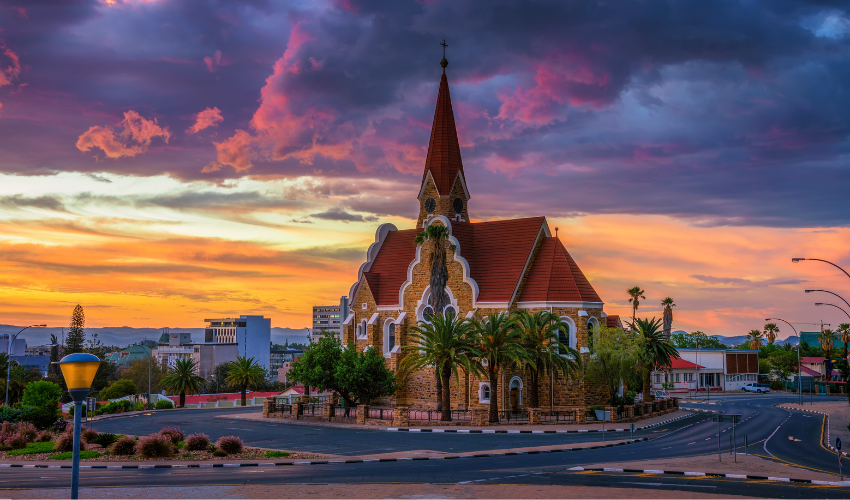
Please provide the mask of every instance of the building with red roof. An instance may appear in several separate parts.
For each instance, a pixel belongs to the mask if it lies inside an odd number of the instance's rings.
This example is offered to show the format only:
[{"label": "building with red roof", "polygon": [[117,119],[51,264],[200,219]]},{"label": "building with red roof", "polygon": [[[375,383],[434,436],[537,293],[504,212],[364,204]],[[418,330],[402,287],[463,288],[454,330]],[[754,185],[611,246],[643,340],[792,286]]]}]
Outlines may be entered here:
[{"label": "building with red roof", "polygon": [[[343,322],[343,343],[356,345],[359,350],[373,348],[383,353],[391,370],[397,369],[402,346],[411,344],[410,329],[437,312],[458,314],[465,317],[521,309],[532,311],[548,310],[561,317],[565,325],[559,336],[562,342],[582,353],[588,352],[588,338],[599,325],[615,328],[622,326],[619,317],[605,315],[603,302],[562,241],[543,216],[517,219],[476,221],[471,218],[469,207],[471,193],[465,178],[446,71],[447,61],[442,59],[443,66],[427,155],[418,196],[419,212],[415,228],[401,229],[392,224],[380,225],[350,292],[350,312]],[[446,258],[445,308],[436,312],[430,283],[432,258],[435,242],[415,243],[418,234],[432,225],[444,226],[449,236]],[[405,378],[397,395],[383,403],[428,407],[436,406],[436,383],[432,369]],[[593,404],[586,400],[583,385],[563,378],[546,376],[539,385],[540,407]],[[465,375],[458,381],[452,380],[452,406],[460,408],[487,404],[490,396],[489,384],[471,375]],[[525,374],[517,370],[506,375],[496,392],[502,408],[527,406],[529,388]]]}]

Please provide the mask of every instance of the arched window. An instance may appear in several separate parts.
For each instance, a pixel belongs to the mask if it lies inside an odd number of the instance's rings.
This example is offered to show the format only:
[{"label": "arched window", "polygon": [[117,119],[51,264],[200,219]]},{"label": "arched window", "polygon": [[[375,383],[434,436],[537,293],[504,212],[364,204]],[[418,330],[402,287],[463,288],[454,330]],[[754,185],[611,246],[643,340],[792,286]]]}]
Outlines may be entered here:
[{"label": "arched window", "polygon": [[363,339],[367,338],[367,321],[364,319],[360,324],[358,338]]},{"label": "arched window", "polygon": [[487,385],[482,388],[482,399],[489,401],[490,399],[490,389],[489,385]]},{"label": "arched window", "polygon": [[432,306],[429,305],[424,308],[422,314],[424,322],[425,321],[430,323],[431,320],[434,314],[434,310]]},{"label": "arched window", "polygon": [[588,339],[588,343],[589,347],[592,347],[593,343],[594,334],[597,332],[599,324],[597,319],[594,317],[590,317],[587,323]]},{"label": "arched window", "polygon": [[395,345],[395,330],[396,326],[394,322],[391,322],[388,326],[388,334],[387,351],[391,353]]},{"label": "arched window", "polygon": [[444,315],[445,315],[447,319],[456,317],[457,312],[453,306],[449,305],[447,305],[444,310]]},{"label": "arched window", "polygon": [[561,345],[563,346],[559,346],[559,354],[565,355],[569,353],[568,349],[565,348],[570,346],[570,326],[566,323],[562,323],[561,327],[558,331],[558,339]]}]

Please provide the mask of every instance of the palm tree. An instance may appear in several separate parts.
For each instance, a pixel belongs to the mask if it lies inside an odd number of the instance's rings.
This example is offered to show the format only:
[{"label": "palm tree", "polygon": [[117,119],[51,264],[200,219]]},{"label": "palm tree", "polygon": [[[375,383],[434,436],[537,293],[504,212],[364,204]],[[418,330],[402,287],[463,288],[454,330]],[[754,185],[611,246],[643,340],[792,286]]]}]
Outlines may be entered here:
[{"label": "palm tree", "polygon": [[834,342],[836,338],[835,333],[830,329],[825,329],[818,335],[818,339],[822,348],[824,352],[824,357],[828,359],[834,357],[833,354]]},{"label": "palm tree", "polygon": [[431,317],[431,322],[420,322],[418,326],[412,328],[411,343],[403,348],[404,356],[400,365],[401,371],[404,375],[427,367],[434,366],[441,382],[441,393],[437,393],[441,401],[441,421],[451,421],[451,397],[450,380],[452,375],[459,379],[459,368],[462,368],[465,372],[479,374],[480,370],[474,359],[481,357],[481,352],[476,345],[476,336],[469,321],[456,315],[437,313]]},{"label": "palm tree", "polygon": [[498,313],[490,313],[486,319],[476,316],[472,323],[474,332],[477,336],[477,347],[480,352],[479,363],[488,376],[490,392],[489,413],[489,423],[499,423],[498,406],[498,376],[500,371],[513,362],[520,363],[527,359],[527,353],[520,343],[521,337],[519,331],[513,328],[513,320],[505,311]]},{"label": "palm tree", "polygon": [[752,329],[746,336],[746,341],[749,345],[751,349],[760,349],[762,345],[763,339],[763,335],[761,331],[756,329]]},{"label": "palm tree", "polygon": [[668,342],[670,341],[671,335],[673,316],[673,312],[672,308],[676,306],[672,298],[669,296],[662,300],[661,305],[664,307],[663,312],[663,332],[664,340]]},{"label": "palm tree", "polygon": [[639,299],[647,299],[644,295],[645,291],[638,286],[634,287],[630,288],[627,292],[630,297],[629,301],[633,306],[633,322],[635,321],[636,315],[636,311],[639,306]]},{"label": "palm tree", "polygon": [[[415,239],[415,245],[422,245],[429,240],[433,242],[430,254],[430,273],[429,284],[431,292],[428,301],[434,313],[442,313],[449,301],[448,294],[444,291],[448,278],[448,273],[446,259],[447,248],[454,252],[457,246],[448,244],[449,238],[448,230],[444,225],[432,224],[419,233]],[[442,378],[439,372],[435,374],[437,394],[442,394]],[[442,398],[438,398],[437,410],[442,408]]]},{"label": "palm tree", "polygon": [[661,331],[662,321],[655,318],[649,319],[638,319],[631,323],[630,327],[637,333],[642,345],[642,360],[644,375],[643,393],[644,401],[648,401],[651,382],[651,371],[657,367],[671,367],[672,360],[681,358],[678,351],[671,343],[665,340]]},{"label": "palm tree", "polygon": [[527,353],[528,362],[525,369],[529,372],[529,407],[539,408],[539,386],[540,376],[558,371],[565,377],[574,376],[578,373],[581,367],[581,358],[578,351],[560,342],[558,333],[569,328],[557,315],[545,310],[533,314],[526,310],[515,311],[515,327],[521,335],[521,342]]},{"label": "palm tree", "polygon": [[844,346],[844,353],[843,358],[846,362],[848,355],[848,342],[850,342],[850,323],[841,323],[837,329],[837,333],[840,334],[840,339]]},{"label": "palm tree", "polygon": [[767,323],[764,327],[764,332],[770,345],[773,345],[780,330],[778,326],[774,323]]},{"label": "palm tree", "polygon": [[179,393],[179,407],[184,407],[186,393],[195,394],[199,394],[204,383],[204,379],[196,374],[197,361],[192,358],[177,359],[174,367],[162,378],[161,382],[169,391]]},{"label": "palm tree", "polygon": [[257,384],[265,379],[265,370],[257,363],[253,357],[249,358],[241,356],[238,356],[236,361],[231,364],[226,381],[228,384],[240,387],[241,397],[241,404],[244,408],[247,402],[246,392],[248,387]]}]

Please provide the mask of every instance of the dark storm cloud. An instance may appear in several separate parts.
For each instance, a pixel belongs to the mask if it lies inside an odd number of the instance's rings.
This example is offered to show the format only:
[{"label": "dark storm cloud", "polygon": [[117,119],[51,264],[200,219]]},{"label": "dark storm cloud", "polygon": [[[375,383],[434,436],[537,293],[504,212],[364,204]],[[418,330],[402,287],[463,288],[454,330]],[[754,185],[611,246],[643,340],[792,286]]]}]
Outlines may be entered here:
[{"label": "dark storm cloud", "polygon": [[67,210],[59,197],[52,196],[27,197],[19,195],[5,196],[0,197],[0,208],[10,209],[37,208],[63,212]]},{"label": "dark storm cloud", "polygon": [[320,213],[311,214],[311,217],[327,220],[346,222],[374,222],[378,220],[378,218],[373,216],[367,216],[365,217],[359,214],[349,213],[342,209],[334,207]]},{"label": "dark storm cloud", "polygon": [[[25,66],[17,81],[28,85],[13,95],[10,86],[0,88],[0,135],[7,140],[0,170],[22,174],[42,174],[61,170],[149,175],[165,173],[184,179],[217,182],[245,175],[390,180],[416,193],[427,145],[439,72],[440,40],[447,38],[452,98],[476,217],[605,213],[662,214],[683,218],[696,225],[837,226],[850,224],[848,155],[850,146],[850,34],[841,30],[848,17],[846,2],[780,0],[681,2],[545,1],[480,3],[471,1],[397,2],[352,0],[346,3],[292,5],[262,2],[128,3],[111,8],[94,2],[28,5],[27,19],[0,18],[4,39]],[[168,143],[154,141],[144,154],[116,160],[74,148],[77,137],[91,127],[115,127],[128,109],[175,131],[187,130],[197,113],[212,106],[221,109],[222,124],[193,135],[175,133]],[[407,205],[398,197],[381,197],[377,184],[372,191],[352,193],[343,205],[367,214],[401,213]],[[312,217],[351,221],[364,216],[334,209]],[[163,206],[200,203],[189,198],[150,200]]]}]

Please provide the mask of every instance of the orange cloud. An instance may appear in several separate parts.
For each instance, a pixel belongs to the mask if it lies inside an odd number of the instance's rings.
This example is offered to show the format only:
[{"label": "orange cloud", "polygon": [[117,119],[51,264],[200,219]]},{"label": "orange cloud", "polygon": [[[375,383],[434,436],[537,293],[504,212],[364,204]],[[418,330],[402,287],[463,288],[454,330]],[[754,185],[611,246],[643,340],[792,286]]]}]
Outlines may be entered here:
[{"label": "orange cloud", "polygon": [[0,46],[3,50],[3,54],[11,61],[10,65],[4,68],[0,66],[0,87],[13,84],[11,83],[18,78],[21,71],[21,67],[19,58],[15,52],[5,46],[4,44],[0,43]]},{"label": "orange cloud", "polygon": [[213,142],[216,149],[217,155],[217,161],[206,166],[202,171],[206,173],[219,170],[224,165],[230,165],[240,172],[248,170],[253,166],[252,159],[256,156],[253,151],[253,147],[255,140],[249,133],[243,130],[236,130],[235,134],[230,138],[220,143]]},{"label": "orange cloud", "polygon": [[212,108],[207,108],[196,115],[194,124],[187,129],[187,133],[194,134],[206,128],[218,126],[223,120],[221,112],[217,107]]},{"label": "orange cloud", "polygon": [[79,137],[76,146],[80,151],[88,151],[98,147],[110,158],[119,158],[125,156],[131,157],[146,152],[153,138],[158,137],[167,143],[171,136],[170,129],[158,126],[156,118],[150,120],[146,119],[132,109],[124,113],[124,117],[121,123],[122,129],[118,134],[111,126],[93,126]]}]

